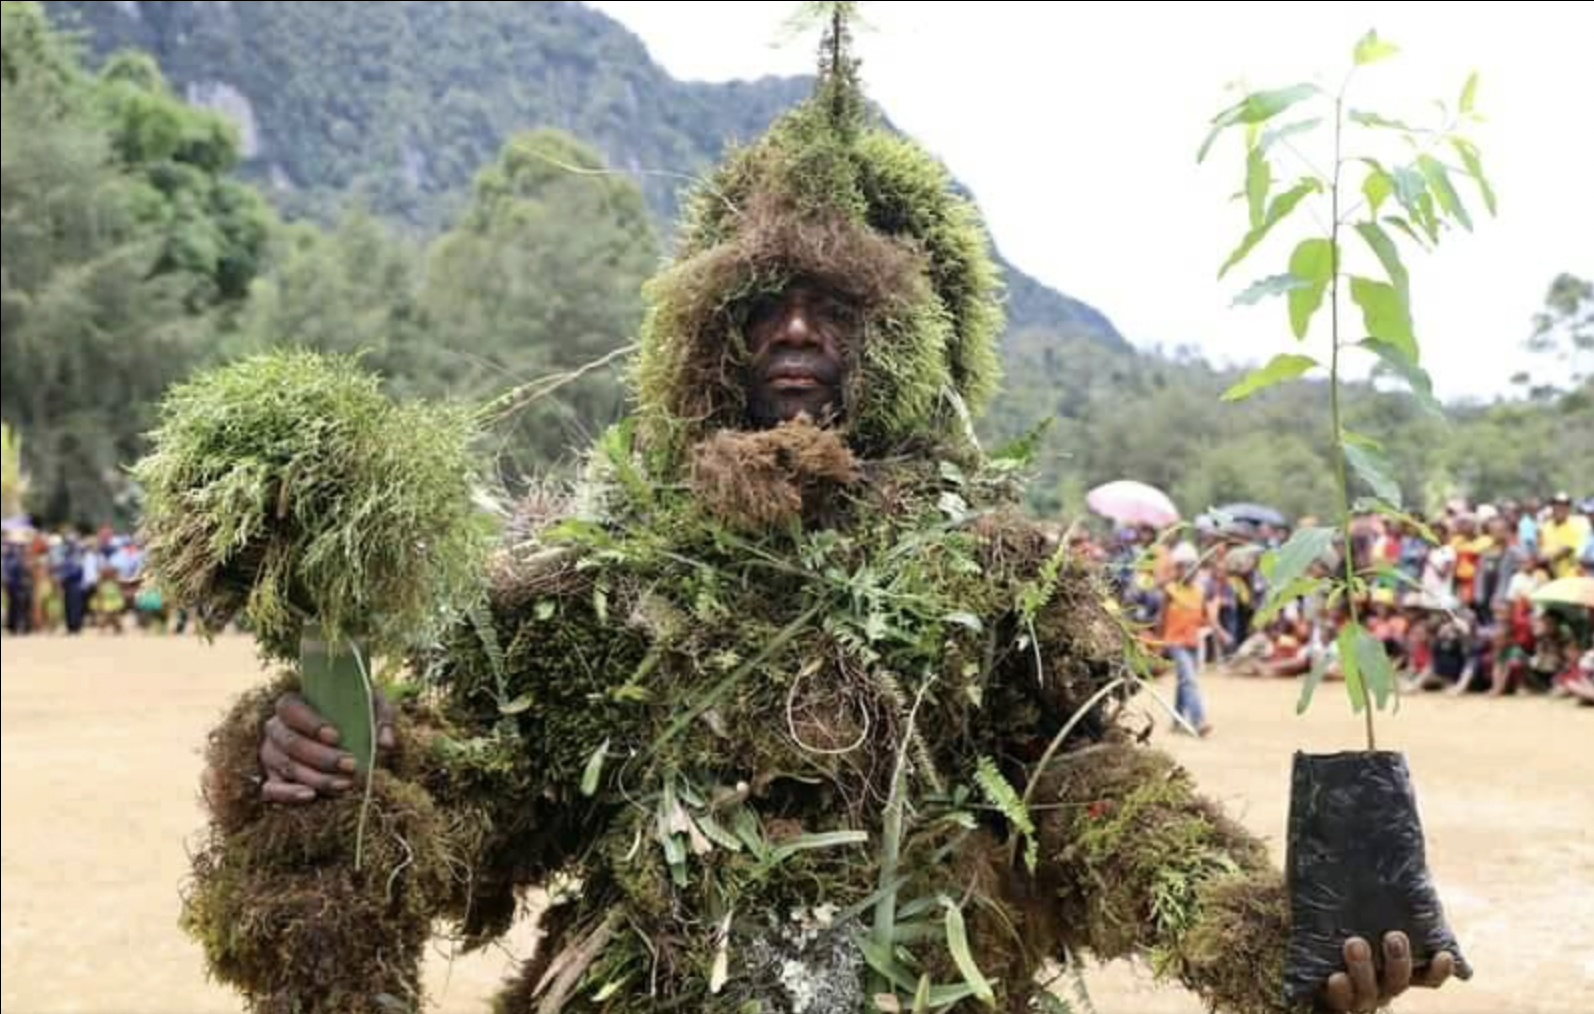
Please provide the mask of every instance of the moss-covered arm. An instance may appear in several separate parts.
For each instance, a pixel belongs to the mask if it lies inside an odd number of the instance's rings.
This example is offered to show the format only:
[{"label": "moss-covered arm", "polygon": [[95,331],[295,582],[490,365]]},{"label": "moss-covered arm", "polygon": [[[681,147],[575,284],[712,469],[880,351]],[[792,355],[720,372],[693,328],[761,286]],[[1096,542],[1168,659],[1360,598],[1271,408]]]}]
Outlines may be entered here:
[{"label": "moss-covered arm", "polygon": [[1158,977],[1178,979],[1223,1014],[1295,1014],[1310,1009],[1290,1004],[1284,997],[1282,970],[1289,933],[1288,901],[1281,875],[1270,864],[1263,844],[1196,792],[1189,776],[1165,754],[1123,742],[1107,742],[1058,757],[1036,795],[1050,806],[1036,814],[1041,844],[1040,884],[1060,902],[1062,937],[1068,946],[1090,950],[1103,959],[1131,956],[1147,957]]}]

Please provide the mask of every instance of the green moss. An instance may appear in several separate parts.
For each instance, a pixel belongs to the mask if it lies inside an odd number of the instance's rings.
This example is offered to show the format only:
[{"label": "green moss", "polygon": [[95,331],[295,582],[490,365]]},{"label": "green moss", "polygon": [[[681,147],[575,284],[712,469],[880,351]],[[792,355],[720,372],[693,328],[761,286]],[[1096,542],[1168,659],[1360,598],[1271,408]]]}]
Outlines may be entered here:
[{"label": "green moss", "polygon": [[298,351],[259,355],[197,376],[168,392],[150,453],[133,470],[147,497],[142,529],[150,571],[175,604],[187,606],[216,626],[241,610],[269,657],[295,660],[300,631],[309,619],[317,620],[332,641],[356,636],[387,652],[424,640],[447,600],[466,597],[480,573],[484,531],[472,503],[474,473],[468,450],[474,431],[469,413],[457,408],[392,403],[380,393],[378,377],[360,371],[355,360]]},{"label": "green moss", "polygon": [[[859,305],[863,323],[848,406],[850,440],[859,451],[874,454],[912,440],[962,441],[965,427],[954,398],[976,414],[996,388],[995,342],[1002,325],[997,276],[983,228],[972,205],[953,191],[944,168],[914,143],[872,125],[857,131],[836,131],[824,102],[816,98],[785,115],[756,144],[733,153],[691,202],[674,264],[650,286],[642,354],[636,378],[639,405],[654,444],[690,443],[712,428],[742,426],[739,377],[746,360],[739,319],[751,299],[778,290],[795,277],[818,279]],[[873,273],[873,284],[857,285]]]}]

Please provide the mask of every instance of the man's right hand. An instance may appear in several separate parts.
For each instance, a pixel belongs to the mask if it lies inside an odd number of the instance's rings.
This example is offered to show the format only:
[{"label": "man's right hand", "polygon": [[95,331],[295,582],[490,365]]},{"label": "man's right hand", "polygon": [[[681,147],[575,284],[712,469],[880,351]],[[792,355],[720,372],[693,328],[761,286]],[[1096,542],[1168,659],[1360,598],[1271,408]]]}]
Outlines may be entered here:
[{"label": "man's right hand", "polygon": [[[325,720],[297,693],[287,693],[277,699],[274,716],[265,723],[259,754],[264,779],[261,790],[262,799],[272,803],[298,804],[346,792],[355,786],[356,761],[352,754],[338,748],[339,736],[337,730]],[[378,752],[396,746],[392,712],[385,697],[378,691],[375,695]]]}]

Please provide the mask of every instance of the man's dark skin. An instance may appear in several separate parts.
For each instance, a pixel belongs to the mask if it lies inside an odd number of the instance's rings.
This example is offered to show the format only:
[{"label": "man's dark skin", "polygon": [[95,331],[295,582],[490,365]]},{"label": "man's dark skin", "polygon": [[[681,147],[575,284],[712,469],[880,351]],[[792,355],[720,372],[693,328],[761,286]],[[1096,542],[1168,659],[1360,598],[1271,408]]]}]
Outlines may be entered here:
[{"label": "man's dark skin", "polygon": [[[813,285],[798,282],[778,297],[758,302],[747,316],[745,335],[751,357],[747,372],[749,420],[759,429],[803,416],[830,423],[842,417],[846,362],[843,354],[855,317],[850,308]],[[354,758],[337,748],[338,733],[296,693],[278,699],[275,716],[267,723],[259,755],[265,776],[261,794],[268,802],[298,804],[353,788]],[[1407,936],[1399,931],[1385,935],[1381,980],[1369,943],[1360,937],[1348,939],[1344,948],[1346,970],[1330,977],[1320,997],[1323,1008],[1337,1012],[1371,1012],[1412,986],[1438,988],[1454,970],[1453,956],[1442,951],[1424,969],[1414,970]],[[378,747],[386,750],[395,744],[391,711],[385,700],[378,699]]]}]

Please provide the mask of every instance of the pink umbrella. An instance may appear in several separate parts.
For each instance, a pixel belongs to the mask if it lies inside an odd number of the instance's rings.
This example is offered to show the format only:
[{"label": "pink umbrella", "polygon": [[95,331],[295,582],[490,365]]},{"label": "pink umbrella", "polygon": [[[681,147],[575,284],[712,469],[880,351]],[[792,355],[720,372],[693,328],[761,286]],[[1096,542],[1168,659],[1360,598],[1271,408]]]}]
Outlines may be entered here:
[{"label": "pink umbrella", "polygon": [[1154,487],[1135,481],[1121,480],[1104,484],[1090,491],[1086,498],[1087,505],[1098,514],[1122,524],[1148,524],[1159,528],[1176,522],[1180,516],[1178,509],[1167,495]]}]

